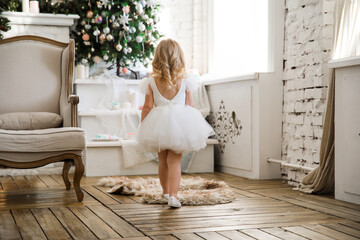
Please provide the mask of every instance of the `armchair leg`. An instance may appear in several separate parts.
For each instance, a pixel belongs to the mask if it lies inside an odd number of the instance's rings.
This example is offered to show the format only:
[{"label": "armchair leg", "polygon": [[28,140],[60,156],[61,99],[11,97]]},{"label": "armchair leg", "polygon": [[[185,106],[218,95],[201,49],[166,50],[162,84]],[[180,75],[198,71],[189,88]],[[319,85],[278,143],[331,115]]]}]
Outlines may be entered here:
[{"label": "armchair leg", "polygon": [[71,182],[69,180],[68,174],[71,166],[72,164],[72,162],[66,160],[64,163],[62,175],[65,185],[67,190],[70,190],[71,186]]},{"label": "armchair leg", "polygon": [[81,157],[76,157],[74,158],[75,168],[75,172],[73,182],[74,187],[77,197],[78,201],[82,202],[84,194],[81,189],[80,185],[80,181],[83,175],[84,171],[84,166]]}]

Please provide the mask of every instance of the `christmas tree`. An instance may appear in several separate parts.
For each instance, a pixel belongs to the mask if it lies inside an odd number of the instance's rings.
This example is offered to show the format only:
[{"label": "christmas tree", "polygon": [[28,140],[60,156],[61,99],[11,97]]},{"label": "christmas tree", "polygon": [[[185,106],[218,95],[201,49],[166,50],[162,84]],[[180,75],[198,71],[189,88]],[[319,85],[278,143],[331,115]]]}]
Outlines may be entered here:
[{"label": "christmas tree", "polygon": [[[141,62],[146,66],[150,62],[155,50],[155,43],[161,36],[156,28],[156,24],[159,20],[159,3],[155,0],[66,0],[52,5],[50,1],[40,0],[40,13],[67,14],[78,14],[80,17],[74,30],[71,37],[75,39],[76,60],[76,64],[88,64],[91,66],[100,61],[101,59],[106,62],[116,63],[118,76],[122,67],[126,67],[137,62]],[[3,4],[3,9],[13,11],[21,11],[21,2],[18,0],[4,0],[0,2],[0,8]],[[0,22],[1,30],[9,29],[8,20],[0,17]]]},{"label": "christmas tree", "polygon": [[121,67],[126,67],[137,62],[141,62],[146,66],[150,61],[155,50],[155,42],[161,36],[156,28],[156,24],[159,20],[158,10],[160,5],[154,0],[103,0],[103,1],[89,0],[77,1],[77,13],[80,17],[76,28],[73,32],[73,37],[76,43],[76,62],[79,63],[92,65],[99,62],[101,59],[106,62],[116,63],[118,77],[120,74]]}]

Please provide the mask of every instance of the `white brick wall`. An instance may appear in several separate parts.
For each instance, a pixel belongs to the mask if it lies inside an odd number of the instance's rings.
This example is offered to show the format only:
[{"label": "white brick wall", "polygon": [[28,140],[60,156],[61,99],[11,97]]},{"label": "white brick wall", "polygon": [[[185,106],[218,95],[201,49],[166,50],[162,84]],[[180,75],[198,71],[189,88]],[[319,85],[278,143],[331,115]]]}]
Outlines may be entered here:
[{"label": "white brick wall", "polygon": [[207,71],[206,65],[207,53],[206,49],[207,45],[206,37],[207,21],[206,9],[207,0],[184,0],[180,1],[176,0],[161,0],[162,8],[160,17],[159,28],[160,32],[165,35],[166,38],[171,38],[179,42],[184,51],[186,60],[187,68],[197,69],[202,73]]},{"label": "white brick wall", "polygon": [[[299,164],[311,167],[316,167],[319,163],[319,152],[322,134],[322,125],[323,123],[327,91],[327,79],[328,73],[327,62],[330,58],[330,52],[332,41],[332,34],[333,10],[334,0],[286,0],[284,56],[284,70],[283,74],[284,86],[283,127],[283,142],[282,147],[283,159],[288,159],[290,163]],[[282,172],[283,178],[288,179],[290,184],[295,185],[302,180],[305,175],[302,171],[298,171],[284,168]]]}]

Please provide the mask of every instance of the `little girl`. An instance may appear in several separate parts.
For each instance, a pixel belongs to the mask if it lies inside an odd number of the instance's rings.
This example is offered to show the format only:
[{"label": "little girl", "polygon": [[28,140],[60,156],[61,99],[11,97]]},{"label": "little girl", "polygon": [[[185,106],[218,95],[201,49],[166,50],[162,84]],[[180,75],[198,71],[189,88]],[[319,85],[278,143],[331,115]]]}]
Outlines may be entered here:
[{"label": "little girl", "polygon": [[169,207],[181,207],[181,203],[177,199],[181,176],[181,157],[183,152],[196,151],[206,147],[206,139],[213,134],[213,130],[194,106],[191,90],[193,90],[196,84],[190,76],[186,76],[185,69],[184,54],[179,44],[171,38],[160,42],[156,49],[154,59],[152,64],[153,71],[150,77],[142,80],[140,87],[145,94],[145,101],[141,116],[141,123],[137,132],[137,139],[140,147],[149,152],[158,152],[159,164],[158,173],[164,196],[168,201]]}]

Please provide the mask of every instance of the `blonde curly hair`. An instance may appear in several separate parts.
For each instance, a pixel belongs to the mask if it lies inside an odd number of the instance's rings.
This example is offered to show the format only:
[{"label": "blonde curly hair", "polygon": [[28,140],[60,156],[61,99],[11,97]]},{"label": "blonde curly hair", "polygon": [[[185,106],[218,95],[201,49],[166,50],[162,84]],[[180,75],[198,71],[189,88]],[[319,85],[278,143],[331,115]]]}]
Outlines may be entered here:
[{"label": "blonde curly hair", "polygon": [[184,55],[183,51],[180,46],[179,43],[171,39],[161,40],[156,49],[154,59],[152,63],[153,69],[151,76],[162,84],[168,89],[170,89],[177,85],[177,80],[185,77],[185,62]]}]

